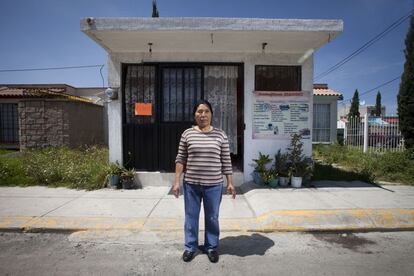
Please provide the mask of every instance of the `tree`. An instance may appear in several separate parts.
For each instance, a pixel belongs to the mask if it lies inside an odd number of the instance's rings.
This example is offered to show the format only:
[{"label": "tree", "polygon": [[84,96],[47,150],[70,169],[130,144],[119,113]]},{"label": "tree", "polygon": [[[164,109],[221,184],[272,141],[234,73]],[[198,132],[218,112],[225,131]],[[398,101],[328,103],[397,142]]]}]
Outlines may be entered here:
[{"label": "tree", "polygon": [[375,112],[375,116],[381,116],[381,94],[379,90],[377,93],[376,99]]},{"label": "tree", "polygon": [[152,3],[152,17],[159,17],[159,13],[158,12],[156,0],[153,0]]},{"label": "tree", "polygon": [[404,69],[403,73],[401,77],[401,81],[397,98],[398,104],[398,113],[400,129],[405,141],[405,145],[407,149],[414,149],[414,16],[411,17],[410,25],[405,41],[406,48],[405,51],[405,56],[406,60],[404,65]]},{"label": "tree", "polygon": [[358,117],[360,116],[359,109],[359,94],[357,89],[356,89],[353,96],[350,109],[348,116],[351,117]]}]

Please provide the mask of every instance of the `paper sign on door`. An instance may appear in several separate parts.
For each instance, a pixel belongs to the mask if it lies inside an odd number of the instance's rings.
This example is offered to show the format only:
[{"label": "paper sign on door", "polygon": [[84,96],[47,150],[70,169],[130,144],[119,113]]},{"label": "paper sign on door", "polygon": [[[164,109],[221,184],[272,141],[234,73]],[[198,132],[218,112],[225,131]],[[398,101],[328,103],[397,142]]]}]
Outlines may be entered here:
[{"label": "paper sign on door", "polygon": [[135,103],[135,116],[152,116],[152,104],[150,103]]}]

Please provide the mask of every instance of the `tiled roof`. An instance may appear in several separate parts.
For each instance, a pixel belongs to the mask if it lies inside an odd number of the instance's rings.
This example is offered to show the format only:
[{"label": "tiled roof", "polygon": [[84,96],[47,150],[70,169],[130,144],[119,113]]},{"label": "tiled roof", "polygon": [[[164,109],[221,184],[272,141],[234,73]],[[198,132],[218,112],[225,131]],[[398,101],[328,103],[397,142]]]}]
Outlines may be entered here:
[{"label": "tiled roof", "polygon": [[70,95],[65,93],[67,89],[63,88],[56,88],[52,87],[44,88],[22,87],[10,87],[4,86],[0,88],[0,98],[65,98],[76,101],[91,102],[89,99],[77,96]]},{"label": "tiled roof", "polygon": [[343,95],[342,94],[329,88],[327,84],[314,84],[313,93],[313,95],[322,96],[335,96],[339,97]]},{"label": "tiled roof", "polygon": [[399,122],[399,118],[397,117],[382,117],[383,120],[389,123],[394,124]]}]

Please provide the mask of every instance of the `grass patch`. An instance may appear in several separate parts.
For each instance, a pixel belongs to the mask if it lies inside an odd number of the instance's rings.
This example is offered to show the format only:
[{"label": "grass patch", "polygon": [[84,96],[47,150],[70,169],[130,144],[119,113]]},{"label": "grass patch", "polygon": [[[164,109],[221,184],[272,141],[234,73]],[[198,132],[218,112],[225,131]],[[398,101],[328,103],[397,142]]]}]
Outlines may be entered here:
[{"label": "grass patch", "polygon": [[9,156],[11,152],[4,153],[3,150],[0,156],[0,186],[25,186],[29,185],[33,183],[33,179],[26,175],[26,174],[23,162],[21,158],[17,158],[13,156]]},{"label": "grass patch", "polygon": [[[315,145],[313,149],[313,154],[314,158],[317,162],[315,167],[314,178],[321,180],[323,179],[328,180],[361,180],[370,182],[381,181],[397,182],[409,185],[414,185],[414,160],[413,156],[409,151],[403,152],[365,153],[359,150],[352,149],[339,145]],[[337,169],[338,165],[344,169]]]},{"label": "grass patch", "polygon": [[345,181],[360,181],[373,182],[369,175],[362,173],[350,171],[335,167],[329,164],[324,164],[319,162],[315,162],[314,171],[312,178],[312,180],[322,180]]},{"label": "grass patch", "polygon": [[51,148],[29,150],[17,155],[13,154],[0,155],[0,185],[3,186],[17,185],[21,186],[34,185],[40,185],[54,187],[64,187],[91,190],[105,187],[105,180],[108,163],[108,150],[105,148],[94,147],[78,149],[60,148],[49,147]]},{"label": "grass patch", "polygon": [[0,156],[3,155],[5,155],[13,152],[15,151],[4,149],[0,149]]}]

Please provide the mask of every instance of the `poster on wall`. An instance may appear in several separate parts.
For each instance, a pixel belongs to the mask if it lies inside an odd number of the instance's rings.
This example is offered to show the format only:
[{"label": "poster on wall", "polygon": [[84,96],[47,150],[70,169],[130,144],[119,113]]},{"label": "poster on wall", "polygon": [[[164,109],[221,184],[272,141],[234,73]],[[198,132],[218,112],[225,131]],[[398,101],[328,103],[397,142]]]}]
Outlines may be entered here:
[{"label": "poster on wall", "polygon": [[290,139],[292,134],[297,133],[302,135],[303,139],[310,139],[310,117],[311,94],[307,91],[254,91],[253,110],[253,139]]}]

